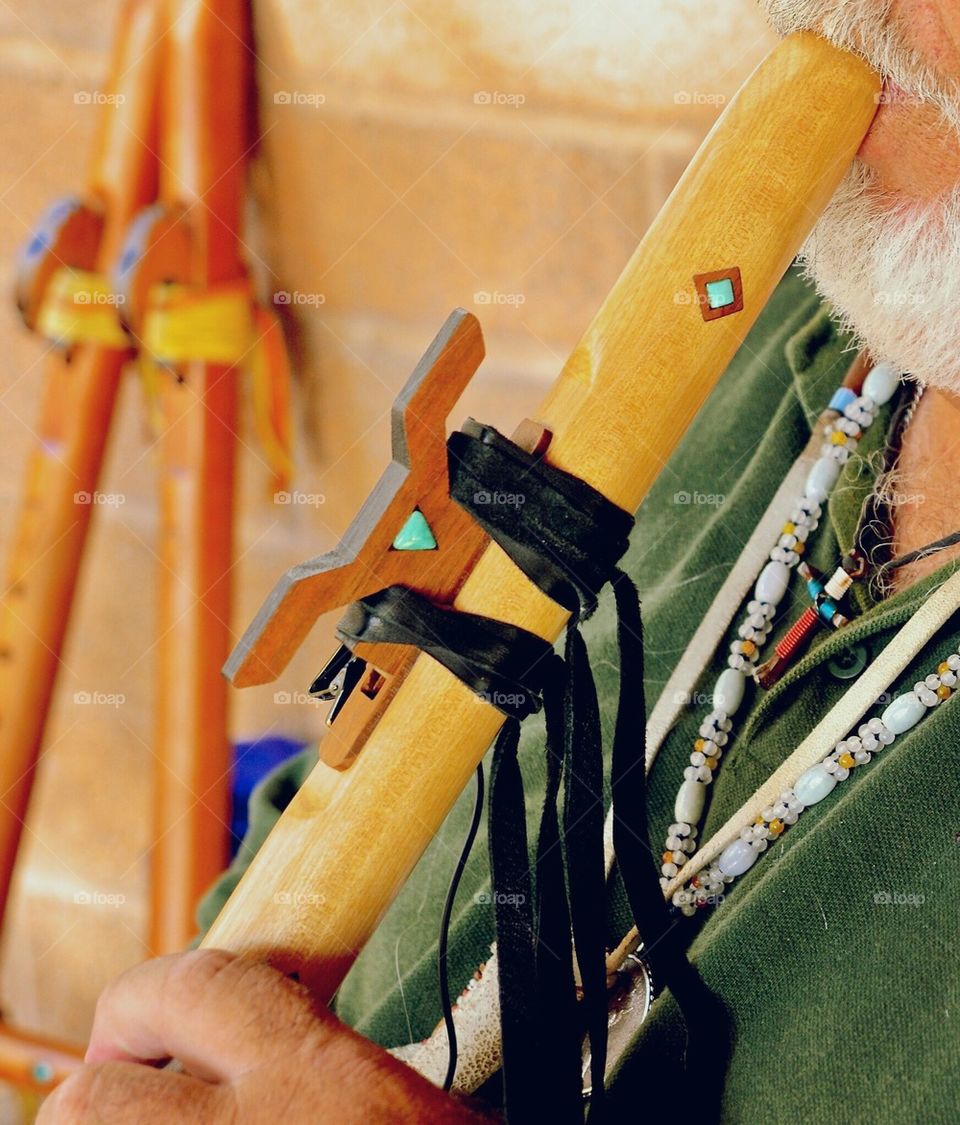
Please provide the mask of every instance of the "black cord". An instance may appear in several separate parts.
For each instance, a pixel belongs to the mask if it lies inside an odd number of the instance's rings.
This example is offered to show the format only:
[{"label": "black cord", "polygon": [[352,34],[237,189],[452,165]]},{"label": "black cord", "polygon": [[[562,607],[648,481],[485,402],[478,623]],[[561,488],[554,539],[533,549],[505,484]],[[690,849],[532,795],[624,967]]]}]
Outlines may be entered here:
[{"label": "black cord", "polygon": [[960,531],[955,531],[949,535],[892,559],[879,568],[878,575],[904,567],[933,555],[943,550],[960,543]]},{"label": "black cord", "polygon": [[903,436],[916,410],[922,391],[919,384],[912,384],[908,390],[901,393],[892,412],[881,453],[881,464],[872,489],[864,498],[853,537],[852,552],[865,560],[872,574],[868,581],[873,582],[873,576],[885,568],[889,561],[891,552],[888,534],[891,519],[890,502],[883,495],[880,486],[893,470],[901,453]]},{"label": "black cord", "polygon": [[484,773],[482,762],[477,767],[475,804],[471,821],[449,886],[442,916],[438,944],[438,972],[442,1011],[448,1040],[448,1065],[442,1089],[450,1091],[456,1072],[458,1056],[456,1033],[453,1017],[448,970],[448,951],[449,931],[453,907],[461,879],[480,825],[484,801]]},{"label": "black cord", "polygon": [[853,551],[868,563],[867,583],[871,595],[875,600],[882,596],[883,584],[889,574],[960,543],[960,530],[893,558],[888,534],[891,522],[891,503],[882,496],[881,484],[892,471],[901,452],[903,436],[913,418],[922,393],[921,384],[914,384],[910,392],[903,395],[893,412],[881,456],[882,463],[873,488],[863,499],[853,539]]}]

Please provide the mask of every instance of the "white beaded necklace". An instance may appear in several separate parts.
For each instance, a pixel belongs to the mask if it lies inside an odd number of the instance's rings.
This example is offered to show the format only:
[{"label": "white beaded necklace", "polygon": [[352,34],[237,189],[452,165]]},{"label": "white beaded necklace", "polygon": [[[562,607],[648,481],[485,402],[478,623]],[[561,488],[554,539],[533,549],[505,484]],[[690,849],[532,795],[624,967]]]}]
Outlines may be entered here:
[{"label": "white beaded necklace", "polygon": [[[803,490],[755,582],[753,594],[737,632],[739,639],[731,642],[727,668],[718,677],[711,696],[712,708],[704,718],[675,800],[674,821],[667,830],[661,869],[661,885],[665,889],[697,847],[698,826],[706,808],[708,790],[732,733],[733,718],[741,707],[761,649],[771,632],[777,608],[789,589],[791,572],[799,564],[810,536],[818,529],[822,506],[864,431],[872,424],[878,408],[890,401],[900,384],[900,375],[889,363],[874,365],[864,380],[861,395],[842,385],[831,398],[819,457],[809,470]],[[830,607],[834,625],[846,620],[835,612],[836,604],[850,586],[852,579],[841,565],[824,585],[825,605]],[[696,912],[685,892],[676,892],[673,903],[686,913]]]},{"label": "white beaded necklace", "polygon": [[742,828],[738,839],[729,844],[709,866],[691,878],[687,886],[674,892],[671,900],[686,916],[722,901],[726,886],[753,866],[760,854],[791,825],[796,823],[802,812],[824,799],[857,768],[867,764],[900,735],[911,729],[952,695],[960,673],[960,652],[951,652],[935,669],[909,691],[898,696],[881,713],[859,726],[857,733],[840,740],[821,761],[804,772],[792,787],[782,791],[778,800],[763,810],[753,823]]},{"label": "white beaded necklace", "polygon": [[[676,909],[706,907],[721,902],[726,886],[755,863],[772,838],[778,837],[805,809],[825,798],[851,771],[869,763],[875,755],[951,697],[960,674],[960,653],[953,652],[938,664],[936,670],[890,703],[881,714],[860,722],[937,633],[960,611],[960,568],[928,596],[875,659],[781,765],[726,823],[687,862],[664,892],[673,901],[678,891],[687,891],[692,897]],[[618,1039],[631,1041],[649,1011],[652,986],[642,953],[630,956],[641,944],[635,926],[608,959],[608,965],[631,982],[611,1013],[611,1022],[626,1023]],[[608,1073],[616,1067],[621,1053],[613,1046],[608,1059]],[[771,833],[772,821],[781,821]],[[860,721],[856,736],[851,733]]]}]

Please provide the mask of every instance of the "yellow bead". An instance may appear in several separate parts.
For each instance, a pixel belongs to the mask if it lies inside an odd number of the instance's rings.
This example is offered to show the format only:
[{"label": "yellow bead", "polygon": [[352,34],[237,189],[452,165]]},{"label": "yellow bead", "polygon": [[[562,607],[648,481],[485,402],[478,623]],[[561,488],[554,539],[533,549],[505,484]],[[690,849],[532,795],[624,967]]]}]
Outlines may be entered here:
[{"label": "yellow bead", "polygon": [[708,757],[705,761],[705,765],[711,770],[716,770],[718,763],[718,759],[712,757]]},{"label": "yellow bead", "polygon": [[784,829],[784,824],[778,817],[769,822],[768,829],[769,833],[774,836],[779,836]]},{"label": "yellow bead", "polygon": [[697,738],[694,743],[694,749],[699,752],[702,752],[705,745],[705,740],[702,738]]},{"label": "yellow bead", "polygon": [[936,693],[941,700],[945,700],[949,698],[951,694],[951,689],[948,685],[942,684],[936,689]]},{"label": "yellow bead", "polygon": [[755,820],[754,823],[755,826],[761,826],[765,824],[764,818],[760,815],[758,815]]},{"label": "yellow bead", "polygon": [[664,851],[662,854],[662,863],[673,863],[673,855],[672,851]]},{"label": "yellow bead", "polygon": [[755,655],[757,651],[755,643],[749,640],[742,641],[742,653],[744,656],[751,657]]},{"label": "yellow bead", "polygon": [[854,768],[855,764],[855,759],[849,752],[845,752],[839,757],[838,762],[841,767],[848,769]]},{"label": "yellow bead", "polygon": [[835,445],[843,445],[847,443],[848,439],[846,434],[836,429],[831,435],[830,441]]},{"label": "yellow bead", "polygon": [[805,542],[798,540],[793,549],[796,554],[800,555],[804,553],[805,547]]},{"label": "yellow bead", "polygon": [[950,671],[950,666],[946,661],[942,661],[938,666],[937,670],[938,674],[942,675],[949,671]]},{"label": "yellow bead", "polygon": [[791,535],[795,533],[796,529],[796,525],[793,522],[789,521],[783,525],[782,534]]}]

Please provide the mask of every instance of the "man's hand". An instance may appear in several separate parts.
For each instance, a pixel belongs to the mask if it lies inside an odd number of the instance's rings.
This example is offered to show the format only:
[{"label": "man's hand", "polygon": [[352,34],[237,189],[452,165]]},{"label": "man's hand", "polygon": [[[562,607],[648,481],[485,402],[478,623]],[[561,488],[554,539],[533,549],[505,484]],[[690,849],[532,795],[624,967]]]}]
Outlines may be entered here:
[{"label": "man's hand", "polygon": [[[109,985],[99,999],[85,1066],[50,1095],[39,1114],[38,1125],[95,1122],[99,1125],[155,1125],[184,1122],[217,1125],[221,1123],[408,1122],[457,1123],[479,1120],[473,1113],[388,1054],[346,1027],[301,987],[267,965],[213,949],[163,957],[134,968]],[[181,1062],[183,1073],[158,1069],[158,1063],[173,1057]]]}]

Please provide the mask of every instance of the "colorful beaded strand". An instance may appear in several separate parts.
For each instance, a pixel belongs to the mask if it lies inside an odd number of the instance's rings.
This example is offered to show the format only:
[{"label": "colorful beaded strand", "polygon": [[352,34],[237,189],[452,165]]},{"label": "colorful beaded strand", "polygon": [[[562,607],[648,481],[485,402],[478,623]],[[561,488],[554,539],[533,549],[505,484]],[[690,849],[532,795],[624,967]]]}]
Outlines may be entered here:
[{"label": "colorful beaded strand", "polygon": [[[747,604],[745,616],[737,630],[739,638],[731,643],[726,669],[719,675],[712,694],[713,707],[703,720],[674,803],[674,822],[669,826],[661,859],[661,884],[664,888],[697,847],[698,826],[705,810],[707,792],[731,736],[732,719],[745,697],[747,680],[754,675],[760,650],[771,632],[777,608],[789,589],[790,571],[799,564],[810,535],[818,528],[823,504],[840,475],[841,469],[856,449],[863,432],[873,423],[877,409],[892,398],[900,383],[900,375],[890,364],[880,363],[867,374],[860,396],[845,386],[837,388],[827,408],[837,413],[824,427],[820,456],[811,467],[802,493],[756,581],[753,598]],[[849,583],[841,567],[826,585],[841,597]]]}]

